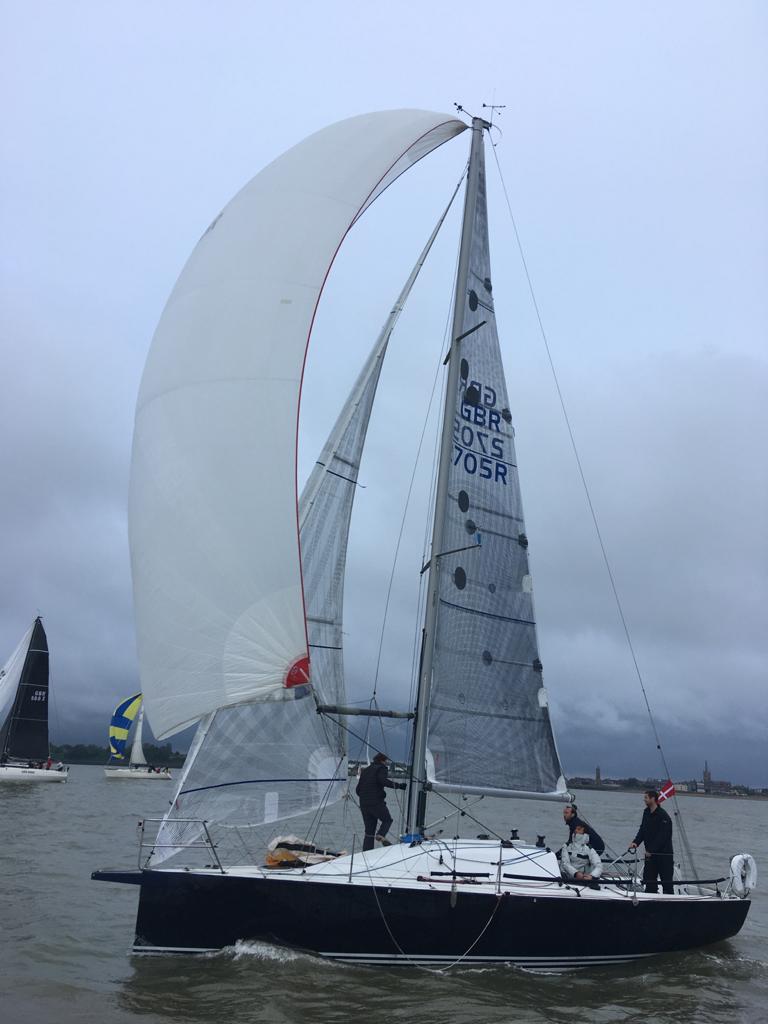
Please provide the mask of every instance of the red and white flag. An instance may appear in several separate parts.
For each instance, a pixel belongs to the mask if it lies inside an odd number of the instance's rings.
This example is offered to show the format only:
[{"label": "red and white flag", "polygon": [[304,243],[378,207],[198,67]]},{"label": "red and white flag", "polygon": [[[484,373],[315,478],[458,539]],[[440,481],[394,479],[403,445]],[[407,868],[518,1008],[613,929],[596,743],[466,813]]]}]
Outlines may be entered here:
[{"label": "red and white flag", "polygon": [[669,779],[661,788],[659,792],[658,803],[660,803],[669,798],[675,795],[675,788],[673,782]]}]

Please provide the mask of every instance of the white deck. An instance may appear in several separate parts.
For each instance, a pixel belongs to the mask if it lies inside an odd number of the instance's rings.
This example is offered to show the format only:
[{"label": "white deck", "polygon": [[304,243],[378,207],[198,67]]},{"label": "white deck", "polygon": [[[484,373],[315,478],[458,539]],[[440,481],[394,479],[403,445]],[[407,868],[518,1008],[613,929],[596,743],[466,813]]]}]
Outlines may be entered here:
[{"label": "white deck", "polygon": [[[415,846],[403,843],[338,857],[331,861],[305,868],[281,868],[271,869],[256,865],[224,866],[226,876],[267,879],[278,884],[326,883],[427,890],[450,892],[453,886],[461,893],[495,895],[500,892],[546,898],[633,901],[661,900],[665,901],[720,900],[721,896],[680,891],[672,895],[644,893],[639,886],[637,890],[601,881],[599,890],[578,882],[566,882],[562,877],[555,853],[520,842],[504,847],[493,841],[461,839],[457,840],[426,840]],[[199,869],[167,867],[156,870],[192,872],[220,876],[222,872],[212,868]],[[614,877],[621,874],[616,868],[605,872]],[[509,878],[504,875],[530,876],[525,878]],[[464,877],[452,878],[453,872]]]}]

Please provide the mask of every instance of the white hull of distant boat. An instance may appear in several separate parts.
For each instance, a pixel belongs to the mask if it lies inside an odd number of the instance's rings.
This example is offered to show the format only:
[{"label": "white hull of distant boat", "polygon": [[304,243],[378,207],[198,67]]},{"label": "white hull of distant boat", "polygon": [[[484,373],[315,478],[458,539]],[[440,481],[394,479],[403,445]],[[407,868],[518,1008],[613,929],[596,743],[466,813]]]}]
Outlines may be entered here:
[{"label": "white hull of distant boat", "polygon": [[167,769],[157,771],[147,768],[117,767],[119,768],[104,768],[104,774],[107,779],[113,781],[133,780],[156,781],[170,781],[172,778],[170,771]]},{"label": "white hull of distant boat", "polygon": [[58,769],[33,768],[17,765],[1,765],[0,770],[0,783],[62,783],[68,781],[69,767]]},{"label": "white hull of distant boat", "polygon": [[4,666],[0,667],[0,708],[9,700],[10,710],[0,729],[0,783],[59,783],[67,781],[69,768],[59,763],[56,767],[44,768],[50,759],[48,727],[49,655],[47,639],[41,618],[38,616]]}]

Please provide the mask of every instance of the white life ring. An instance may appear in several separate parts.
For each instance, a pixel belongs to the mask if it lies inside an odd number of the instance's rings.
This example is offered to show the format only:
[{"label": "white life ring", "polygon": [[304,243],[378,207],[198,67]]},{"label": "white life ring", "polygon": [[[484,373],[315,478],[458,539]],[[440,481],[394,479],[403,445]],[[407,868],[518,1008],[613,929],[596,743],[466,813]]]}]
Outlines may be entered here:
[{"label": "white life ring", "polygon": [[731,885],[735,894],[741,897],[745,896],[757,886],[757,868],[754,858],[748,853],[733,856],[730,866]]}]

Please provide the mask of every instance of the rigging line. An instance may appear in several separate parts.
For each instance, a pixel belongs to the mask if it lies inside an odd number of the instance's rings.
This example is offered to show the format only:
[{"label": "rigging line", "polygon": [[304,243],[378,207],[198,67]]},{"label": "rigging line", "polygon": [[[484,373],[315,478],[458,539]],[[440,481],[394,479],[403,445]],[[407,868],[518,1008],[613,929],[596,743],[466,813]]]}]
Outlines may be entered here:
[{"label": "rigging line", "polygon": [[[54,680],[51,665],[50,652],[49,655],[48,671],[49,679],[49,684],[48,689],[50,700],[53,706],[53,714],[56,734],[60,738],[61,734],[60,729],[60,720],[57,703],[55,687],[52,685]],[[49,753],[51,744],[49,729]]]},{"label": "rigging line", "polygon": [[[436,371],[431,392],[417,449],[396,544],[386,597],[384,613],[379,643],[372,695],[372,704],[376,699],[377,689],[387,618],[397,561],[398,557],[419,460],[432,406],[440,368],[440,361]],[[468,161],[439,221],[440,227],[445,219],[467,174],[469,164]]]},{"label": "rigging line", "polygon": [[[419,678],[427,593],[427,580],[424,574],[420,574],[417,595],[417,608],[414,623],[414,631],[412,651],[411,680],[409,690],[409,707],[413,707],[416,702]],[[439,360],[436,372],[436,380],[440,374],[442,364],[442,353],[446,348],[452,321],[452,313],[460,253],[457,248],[448,301]],[[434,507],[434,497],[437,480],[438,460],[441,433],[438,428],[435,432],[429,490],[426,506],[428,510]],[[431,515],[426,514],[421,549],[422,553],[421,562],[422,566],[427,561],[430,538]],[[413,746],[415,722],[409,722],[407,729],[407,750],[412,750]],[[439,408],[443,408],[446,383],[446,375],[442,373]]]},{"label": "rigging line", "polygon": [[[564,419],[590,514],[598,541],[623,630],[641,689],[658,752],[668,779],[672,779],[645,687],[643,678],[621,602],[611,565],[608,556],[589,489],[562,391],[528,267],[516,221],[496,149],[492,147],[493,154],[506,203],[512,224],[528,287]],[[676,816],[683,840],[684,847],[693,868],[693,861],[676,796],[673,796]]]},{"label": "rigging line", "polygon": [[[314,840],[322,824],[323,816],[329,804],[333,786],[336,784],[330,782],[327,786],[311,820],[306,830],[306,841],[314,844]],[[341,757],[338,761],[334,770],[334,776],[344,762],[345,758]],[[347,775],[347,783],[350,776]]]},{"label": "rigging line", "polygon": [[[487,831],[501,841],[504,841],[504,837],[502,836],[492,828],[485,823],[471,815],[468,810],[464,810],[464,815],[474,822],[482,828]],[[432,790],[430,792],[444,800],[449,806],[456,808],[460,807],[442,793],[441,792]],[[451,816],[446,814],[446,818]]]},{"label": "rigging line", "polygon": [[[536,858],[541,854],[533,855],[529,854],[523,849],[519,847],[513,847],[515,854],[530,861],[545,870],[553,880],[561,880],[561,876],[553,872],[548,868],[540,863]],[[502,842],[505,842],[502,836],[497,832],[478,819],[471,815],[468,811],[464,811],[464,815],[486,830],[497,838]],[[443,794],[438,791],[432,791],[433,792],[451,806],[457,807],[460,806],[455,804]]]},{"label": "rigging line", "polygon": [[353,737],[362,743],[367,744],[367,737],[356,732],[347,725],[339,718],[333,719],[333,713],[329,712],[324,712],[325,716],[336,721],[339,727],[349,733]]},{"label": "rigging line", "polygon": [[385,914],[380,902],[375,883],[365,857],[364,862],[368,871],[368,876],[377,907],[383,924],[391,940],[398,951],[411,965],[426,973],[433,974],[442,974],[463,961],[477,944],[485,933],[492,922],[501,903],[504,894],[498,894],[492,911],[488,920],[475,939],[463,954],[454,961],[438,969],[426,967],[421,964],[414,958],[405,952],[395,937],[386,918]]},{"label": "rigging line", "polygon": [[[411,689],[412,703],[415,699],[415,689],[418,678],[418,662],[420,658],[420,640],[422,632],[421,626],[424,620],[423,607],[426,600],[427,588],[424,574],[420,572],[419,599],[419,613],[416,620],[414,644],[414,676]],[[428,510],[433,508],[437,483],[440,443],[441,445],[441,432],[438,425],[434,440],[431,466],[430,483],[426,506]],[[451,326],[453,301],[458,271],[459,255],[457,251],[445,324],[443,333],[441,353],[446,348]],[[431,527],[432,516],[428,514],[425,518],[421,550],[421,565],[426,564],[430,557]],[[446,384],[446,375],[442,374],[441,380],[439,409],[443,407]],[[441,374],[442,358],[437,367],[437,374]]]}]

